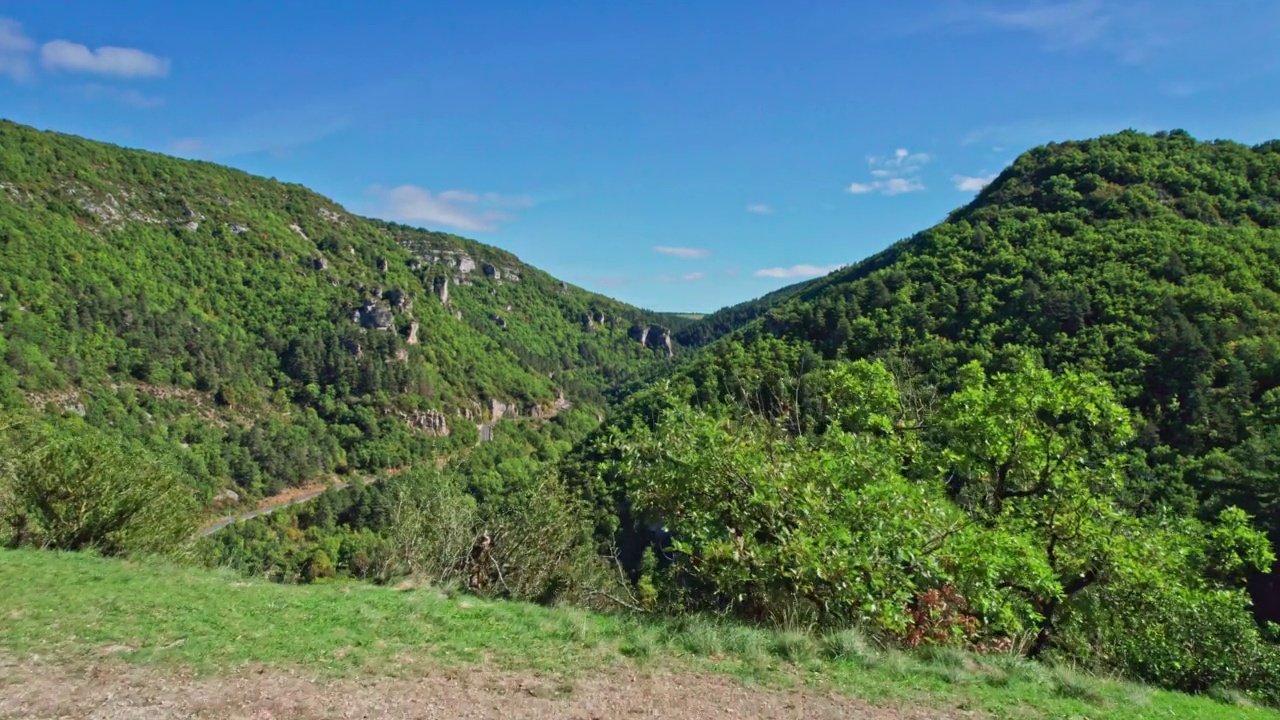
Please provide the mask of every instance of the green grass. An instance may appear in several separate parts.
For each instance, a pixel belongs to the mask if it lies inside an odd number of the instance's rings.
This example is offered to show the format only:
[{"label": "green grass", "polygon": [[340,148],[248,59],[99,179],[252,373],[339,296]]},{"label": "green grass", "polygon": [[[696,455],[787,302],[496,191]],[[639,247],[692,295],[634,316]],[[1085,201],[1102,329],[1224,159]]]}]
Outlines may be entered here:
[{"label": "green grass", "polygon": [[1230,693],[1217,699],[1169,693],[1004,656],[982,658],[951,650],[910,653],[880,648],[852,629],[817,638],[800,632],[773,632],[700,618],[663,622],[481,599],[429,589],[398,590],[361,584],[290,586],[245,580],[227,573],[156,563],[103,560],[85,555],[0,550],[0,652],[68,664],[85,663],[111,654],[127,661],[187,668],[200,673],[228,673],[246,665],[308,668],[327,675],[410,674],[429,668],[484,662],[497,667],[551,673],[565,678],[615,664],[730,673],[748,682],[774,686],[809,685],[836,689],[872,701],[976,710],[1011,718],[1225,718],[1277,718],[1279,714],[1244,706]]}]

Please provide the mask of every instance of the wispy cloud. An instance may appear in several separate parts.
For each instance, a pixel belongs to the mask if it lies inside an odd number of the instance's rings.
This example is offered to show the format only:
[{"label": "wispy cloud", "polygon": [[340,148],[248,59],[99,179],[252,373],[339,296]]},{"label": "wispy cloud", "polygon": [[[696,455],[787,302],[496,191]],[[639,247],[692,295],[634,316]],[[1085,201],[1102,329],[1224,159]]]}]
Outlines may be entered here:
[{"label": "wispy cloud", "polygon": [[331,101],[282,105],[249,114],[237,120],[212,124],[203,129],[187,128],[182,136],[171,143],[171,149],[177,153],[202,159],[223,161],[228,158],[265,153],[275,156],[280,156],[294,149],[324,140],[343,131],[355,121],[354,113],[373,104],[356,101],[360,98],[344,98],[340,101]]},{"label": "wispy cloud", "polygon": [[580,282],[589,285],[593,284],[599,287],[614,288],[628,285],[632,282],[632,278],[621,276],[605,276],[601,277],[581,277],[575,278]]},{"label": "wispy cloud", "polygon": [[702,280],[706,278],[705,272],[691,272],[676,276],[663,274],[650,277],[645,279],[658,282],[693,282]]},{"label": "wispy cloud", "polygon": [[867,183],[852,183],[847,190],[853,194],[865,194],[876,192],[886,195],[894,195],[906,193],[923,191],[927,189],[919,178],[893,178],[886,180],[878,180]]},{"label": "wispy cloud", "polygon": [[71,91],[85,100],[94,101],[100,101],[104,100],[114,102],[137,109],[150,109],[163,105],[164,100],[158,96],[148,95],[134,89],[125,89],[96,83],[74,86]]},{"label": "wispy cloud", "polygon": [[940,24],[962,31],[994,30],[1029,33],[1039,38],[1047,51],[1064,51],[1095,49],[1112,55],[1125,64],[1145,63],[1157,49],[1176,44],[1180,29],[1177,12],[1164,12],[1149,3],[1119,0],[1032,0],[1017,5],[965,2],[950,6],[949,11],[939,19]]},{"label": "wispy cloud", "polygon": [[760,203],[756,203],[754,204],[750,204],[746,206],[746,211],[749,213],[761,215],[771,215],[775,213],[772,207],[766,204]]},{"label": "wispy cloud", "polygon": [[126,78],[166,77],[170,70],[170,61],[138,49],[106,46],[91,50],[87,46],[65,40],[53,40],[42,45],[40,54],[41,64],[49,71],[80,72],[113,76]]},{"label": "wispy cloud", "polygon": [[952,176],[952,182],[957,190],[967,192],[976,192],[980,191],[992,182],[997,177],[997,173],[984,176],[967,176],[958,174]]},{"label": "wispy cloud", "polygon": [[397,220],[447,226],[458,230],[474,232],[496,230],[500,224],[514,219],[509,210],[529,207],[534,203],[526,198],[501,195],[496,193],[478,193],[460,190],[448,190],[437,193],[411,185],[402,185],[394,188],[372,187],[369,192],[378,197],[381,203],[375,214]]},{"label": "wispy cloud", "polygon": [[1037,2],[1021,8],[1004,10],[988,9],[976,9],[975,20],[1002,28],[1027,31],[1042,36],[1051,47],[1076,47],[1096,42],[1105,36],[1114,20],[1099,0],[1069,0],[1065,2]]},{"label": "wispy cloud", "polygon": [[36,46],[35,41],[25,35],[21,24],[8,18],[0,18],[0,75],[5,75],[16,81],[22,82],[30,79],[33,75],[33,67],[30,57]]},{"label": "wispy cloud", "polygon": [[783,279],[792,279],[824,276],[845,266],[842,264],[819,266],[807,264],[801,264],[788,267],[778,267],[766,268],[755,271],[754,276]]},{"label": "wispy cloud", "polygon": [[653,247],[653,251],[659,254],[688,259],[704,258],[710,256],[710,251],[705,249],[696,248],[661,246],[662,245]]},{"label": "wispy cloud", "polygon": [[1202,82],[1182,81],[1171,81],[1160,84],[1159,89],[1161,93],[1167,96],[1175,98],[1187,98],[1201,93],[1212,88],[1211,84]]},{"label": "wispy cloud", "polygon": [[926,189],[919,175],[921,170],[932,158],[926,153],[912,153],[904,148],[898,148],[893,155],[888,157],[872,156],[867,158],[870,173],[873,179],[866,182],[854,182],[847,188],[851,194],[862,194],[877,193],[891,195],[922,191]]},{"label": "wispy cloud", "polygon": [[171,149],[174,153],[182,155],[194,156],[200,154],[204,148],[204,142],[197,138],[183,138],[171,142]]}]

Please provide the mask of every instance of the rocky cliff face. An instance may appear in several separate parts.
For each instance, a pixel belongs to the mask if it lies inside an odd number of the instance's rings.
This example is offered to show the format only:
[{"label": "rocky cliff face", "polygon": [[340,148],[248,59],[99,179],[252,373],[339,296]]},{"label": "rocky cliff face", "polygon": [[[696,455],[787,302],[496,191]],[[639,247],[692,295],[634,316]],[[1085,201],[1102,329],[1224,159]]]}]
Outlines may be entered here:
[{"label": "rocky cliff face", "polygon": [[662,326],[654,325],[640,325],[636,324],[630,330],[630,336],[643,346],[647,348],[664,350],[666,356],[671,358],[674,354],[674,350],[670,330]]},{"label": "rocky cliff face", "polygon": [[353,312],[352,320],[367,329],[374,329],[383,331],[390,330],[394,327],[394,315],[391,308],[385,304],[371,298],[367,300],[361,308]]},{"label": "rocky cliff face", "polygon": [[410,428],[417,430],[436,437],[444,437],[450,434],[446,416],[437,410],[428,409],[397,413]]}]

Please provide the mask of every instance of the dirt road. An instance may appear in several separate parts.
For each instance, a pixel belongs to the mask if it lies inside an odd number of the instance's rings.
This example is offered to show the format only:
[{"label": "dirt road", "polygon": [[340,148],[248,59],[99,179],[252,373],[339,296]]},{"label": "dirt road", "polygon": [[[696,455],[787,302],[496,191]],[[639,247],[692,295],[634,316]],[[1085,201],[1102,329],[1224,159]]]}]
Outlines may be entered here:
[{"label": "dirt road", "polygon": [[577,720],[660,717],[664,720],[697,720],[810,718],[856,720],[951,720],[974,716],[929,710],[883,708],[812,689],[784,691],[747,687],[723,676],[692,674],[633,674],[617,671],[564,682],[529,674],[481,669],[446,671],[415,678],[371,678],[318,681],[302,673],[270,669],[244,670],[228,677],[201,678],[108,660],[74,671],[0,659],[0,719],[91,718],[95,720],[166,720],[184,718],[243,720],[314,720],[335,718],[494,719],[567,718]]}]

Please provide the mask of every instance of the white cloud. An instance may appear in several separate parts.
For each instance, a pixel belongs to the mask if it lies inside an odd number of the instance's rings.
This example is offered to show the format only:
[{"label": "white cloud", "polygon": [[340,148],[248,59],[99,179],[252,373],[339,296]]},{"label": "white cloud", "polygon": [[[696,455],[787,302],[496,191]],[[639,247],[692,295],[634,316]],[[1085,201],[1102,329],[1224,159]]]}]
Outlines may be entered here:
[{"label": "white cloud", "polygon": [[855,182],[850,184],[847,191],[853,194],[867,194],[877,192],[884,195],[896,195],[906,193],[924,191],[925,187],[918,175],[922,169],[932,158],[928,153],[913,153],[904,148],[898,148],[891,157],[871,156],[867,158],[870,174],[874,179],[868,182]]},{"label": "white cloud", "polygon": [[703,258],[710,256],[710,251],[698,248],[673,247],[667,246],[656,246],[652,249],[659,254],[688,259]]},{"label": "white cloud", "polygon": [[696,281],[700,280],[705,279],[706,275],[704,272],[693,272],[682,275],[680,278],[683,281]]},{"label": "white cloud", "polygon": [[762,203],[748,204],[745,210],[749,213],[763,215],[771,215],[775,213],[771,206]]},{"label": "white cloud", "polygon": [[878,180],[867,183],[852,183],[847,190],[853,194],[865,194],[876,192],[890,196],[905,193],[924,191],[926,189],[921,180],[914,178],[892,178],[885,180]]},{"label": "white cloud", "polygon": [[826,275],[845,266],[841,264],[821,266],[805,264],[800,264],[789,267],[777,267],[767,268],[755,271],[754,275],[758,277],[789,279],[814,277]]},{"label": "white cloud", "polygon": [[47,70],[54,71],[81,72],[115,76],[124,78],[163,77],[168,75],[171,61],[137,49],[106,46],[92,50],[86,46],[64,40],[54,40],[44,44],[41,49],[41,63]]},{"label": "white cloud", "polygon": [[382,200],[382,206],[378,209],[377,214],[397,220],[441,225],[464,231],[495,231],[499,224],[514,219],[506,210],[533,206],[528,198],[504,196],[496,193],[477,193],[459,190],[448,190],[438,193],[411,185],[402,185],[389,189],[376,186],[369,191]]},{"label": "white cloud", "polygon": [[992,182],[997,177],[997,173],[985,176],[968,176],[956,174],[952,176],[952,181],[957,190],[967,192],[976,192],[980,191]]},{"label": "white cloud", "polygon": [[21,25],[17,22],[7,18],[0,18],[0,75],[6,75],[16,81],[26,81],[32,77],[33,71],[30,55],[35,48],[35,42],[25,35]]}]

